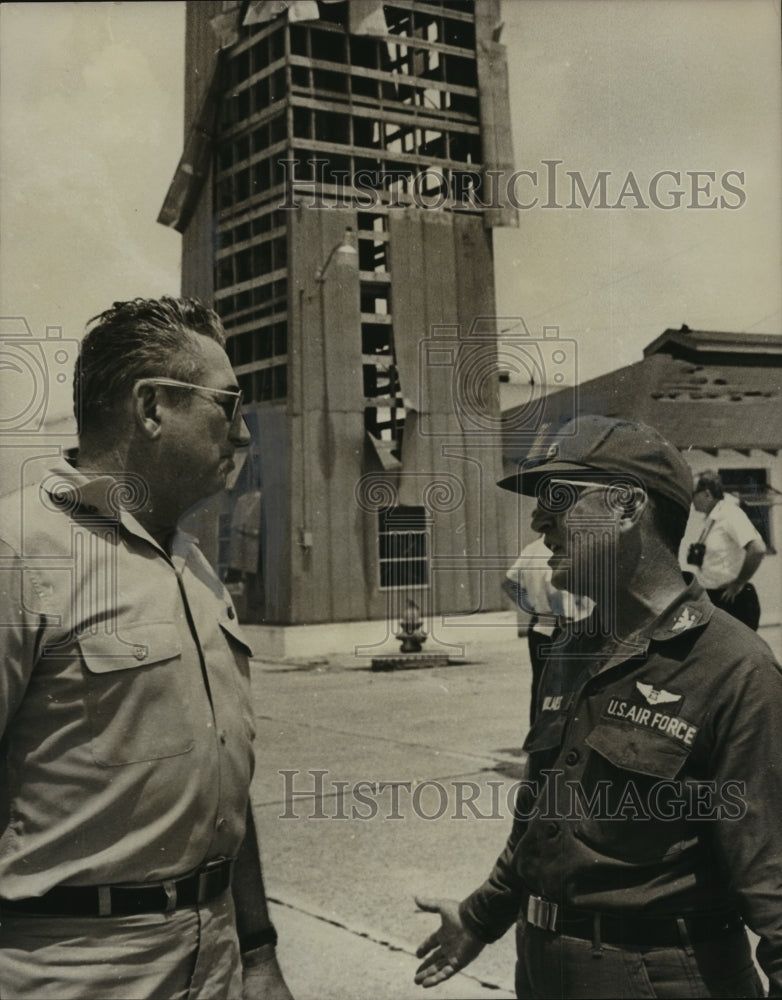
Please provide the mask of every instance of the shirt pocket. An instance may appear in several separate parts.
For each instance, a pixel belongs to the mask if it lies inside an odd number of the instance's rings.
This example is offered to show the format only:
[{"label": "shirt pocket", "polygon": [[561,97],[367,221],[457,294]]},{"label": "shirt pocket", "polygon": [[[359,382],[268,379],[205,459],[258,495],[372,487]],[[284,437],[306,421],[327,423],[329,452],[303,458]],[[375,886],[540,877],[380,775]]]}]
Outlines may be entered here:
[{"label": "shirt pocket", "polygon": [[684,850],[695,838],[688,816],[691,808],[689,799],[690,783],[679,777],[691,753],[691,748],[659,733],[622,724],[600,723],[586,736],[585,743],[592,750],[584,770],[575,836],[603,855],[637,864],[656,861]]},{"label": "shirt pocket", "polygon": [[91,737],[91,751],[96,764],[109,767],[166,758],[188,753],[194,746],[192,714],[189,710],[193,678],[186,675],[180,638],[174,622],[147,622],[134,625],[123,625],[121,637],[111,634],[93,634],[80,636],[78,645],[85,672],[85,706]]}]

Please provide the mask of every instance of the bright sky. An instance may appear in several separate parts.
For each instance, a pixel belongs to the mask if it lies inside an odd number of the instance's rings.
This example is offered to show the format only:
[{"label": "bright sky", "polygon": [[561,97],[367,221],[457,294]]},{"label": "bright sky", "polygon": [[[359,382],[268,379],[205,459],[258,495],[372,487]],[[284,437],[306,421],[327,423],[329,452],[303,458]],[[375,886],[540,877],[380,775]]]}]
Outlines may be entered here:
[{"label": "bright sky", "polygon": [[[504,0],[504,41],[508,47],[516,168],[538,173],[537,189],[528,175],[518,183],[519,198],[540,203],[521,212],[519,229],[495,232],[499,313],[523,317],[533,337],[553,325],[572,346],[570,367],[582,379],[640,359],[642,348],[668,326],[782,333],[782,157],[779,0]],[[8,3],[0,5],[0,224],[0,296],[3,317],[23,315],[41,338],[47,326],[61,326],[65,337],[79,338],[87,319],[117,299],[179,292],[180,236],[155,221],[182,149],[184,4],[173,2],[122,3]],[[558,160],[558,203],[570,202],[570,170],[590,189],[601,171],[606,172],[607,204],[616,203],[630,171],[646,204],[653,177],[661,171],[680,172],[684,195],[680,209],[640,208],[632,191],[622,201],[626,208],[542,208],[549,195],[543,160]],[[693,197],[687,171],[714,171],[715,183],[696,198],[705,203],[721,196],[736,208],[687,208]],[[659,181],[659,200],[669,199],[677,183],[667,174]],[[720,179],[728,170],[744,174],[727,179],[741,194],[732,193]]]},{"label": "bright sky", "polygon": [[[779,3],[768,0],[505,0],[505,41],[508,46],[516,167],[537,171],[545,200],[543,159],[561,160],[563,189],[558,202],[568,204],[571,186],[564,171],[580,172],[589,191],[600,171],[609,171],[607,204],[615,203],[631,170],[647,205],[651,179],[662,170],[679,171],[685,196],[680,209],[635,208],[636,198],[626,197],[621,209],[532,209],[522,211],[519,231],[501,231],[495,240],[499,312],[520,311],[534,337],[544,325],[560,326],[560,336],[577,342],[577,372],[582,380],[640,359],[642,349],[668,327],[782,333],[782,128]],[[693,200],[687,171],[714,171],[717,182],[695,201],[706,204],[722,194],[731,205],[740,201],[719,183],[724,173],[733,170],[744,173],[744,200],[740,209],[685,208]],[[675,185],[670,177],[659,182],[658,200],[664,204]],[[530,184],[519,188],[527,202],[535,195]]]}]

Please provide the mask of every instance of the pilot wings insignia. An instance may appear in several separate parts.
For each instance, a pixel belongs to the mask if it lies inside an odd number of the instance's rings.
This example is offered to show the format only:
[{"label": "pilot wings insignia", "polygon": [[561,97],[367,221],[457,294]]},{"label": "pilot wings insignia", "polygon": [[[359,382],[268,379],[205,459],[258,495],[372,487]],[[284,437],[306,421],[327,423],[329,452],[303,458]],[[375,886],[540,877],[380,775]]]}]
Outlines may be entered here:
[{"label": "pilot wings insignia", "polygon": [[670,704],[681,700],[682,695],[673,693],[662,689],[657,689],[651,684],[637,681],[636,686],[639,691],[644,697],[648,703],[652,705],[661,704]]}]

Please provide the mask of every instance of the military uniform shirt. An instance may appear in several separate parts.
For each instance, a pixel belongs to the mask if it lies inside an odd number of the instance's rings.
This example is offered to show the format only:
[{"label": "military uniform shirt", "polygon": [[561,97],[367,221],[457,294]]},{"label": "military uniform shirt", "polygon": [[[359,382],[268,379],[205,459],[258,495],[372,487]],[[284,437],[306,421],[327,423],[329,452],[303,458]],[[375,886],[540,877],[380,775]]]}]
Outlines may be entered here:
[{"label": "military uniform shirt", "polygon": [[761,939],[757,956],[776,990],[782,988],[782,681],[782,674],[765,642],[712,604],[696,582],[658,620],[649,639],[633,648],[607,642],[587,625],[549,659],[543,676],[536,719],[524,745],[529,757],[529,777],[519,790],[512,833],[487,882],[461,904],[462,919],[483,941],[497,940],[517,918],[529,892],[568,907],[612,914],[655,917],[738,911]]}]

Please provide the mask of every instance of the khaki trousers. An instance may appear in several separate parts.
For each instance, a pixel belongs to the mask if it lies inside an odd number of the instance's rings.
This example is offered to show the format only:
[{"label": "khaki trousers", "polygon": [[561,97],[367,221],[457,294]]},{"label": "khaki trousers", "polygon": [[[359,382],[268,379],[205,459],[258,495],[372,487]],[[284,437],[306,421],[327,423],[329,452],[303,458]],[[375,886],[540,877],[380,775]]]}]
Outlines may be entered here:
[{"label": "khaki trousers", "polygon": [[168,914],[148,914],[124,917],[51,917],[0,915],[0,997],[4,1000],[242,1000],[241,967],[232,897],[228,891],[214,901]]}]

